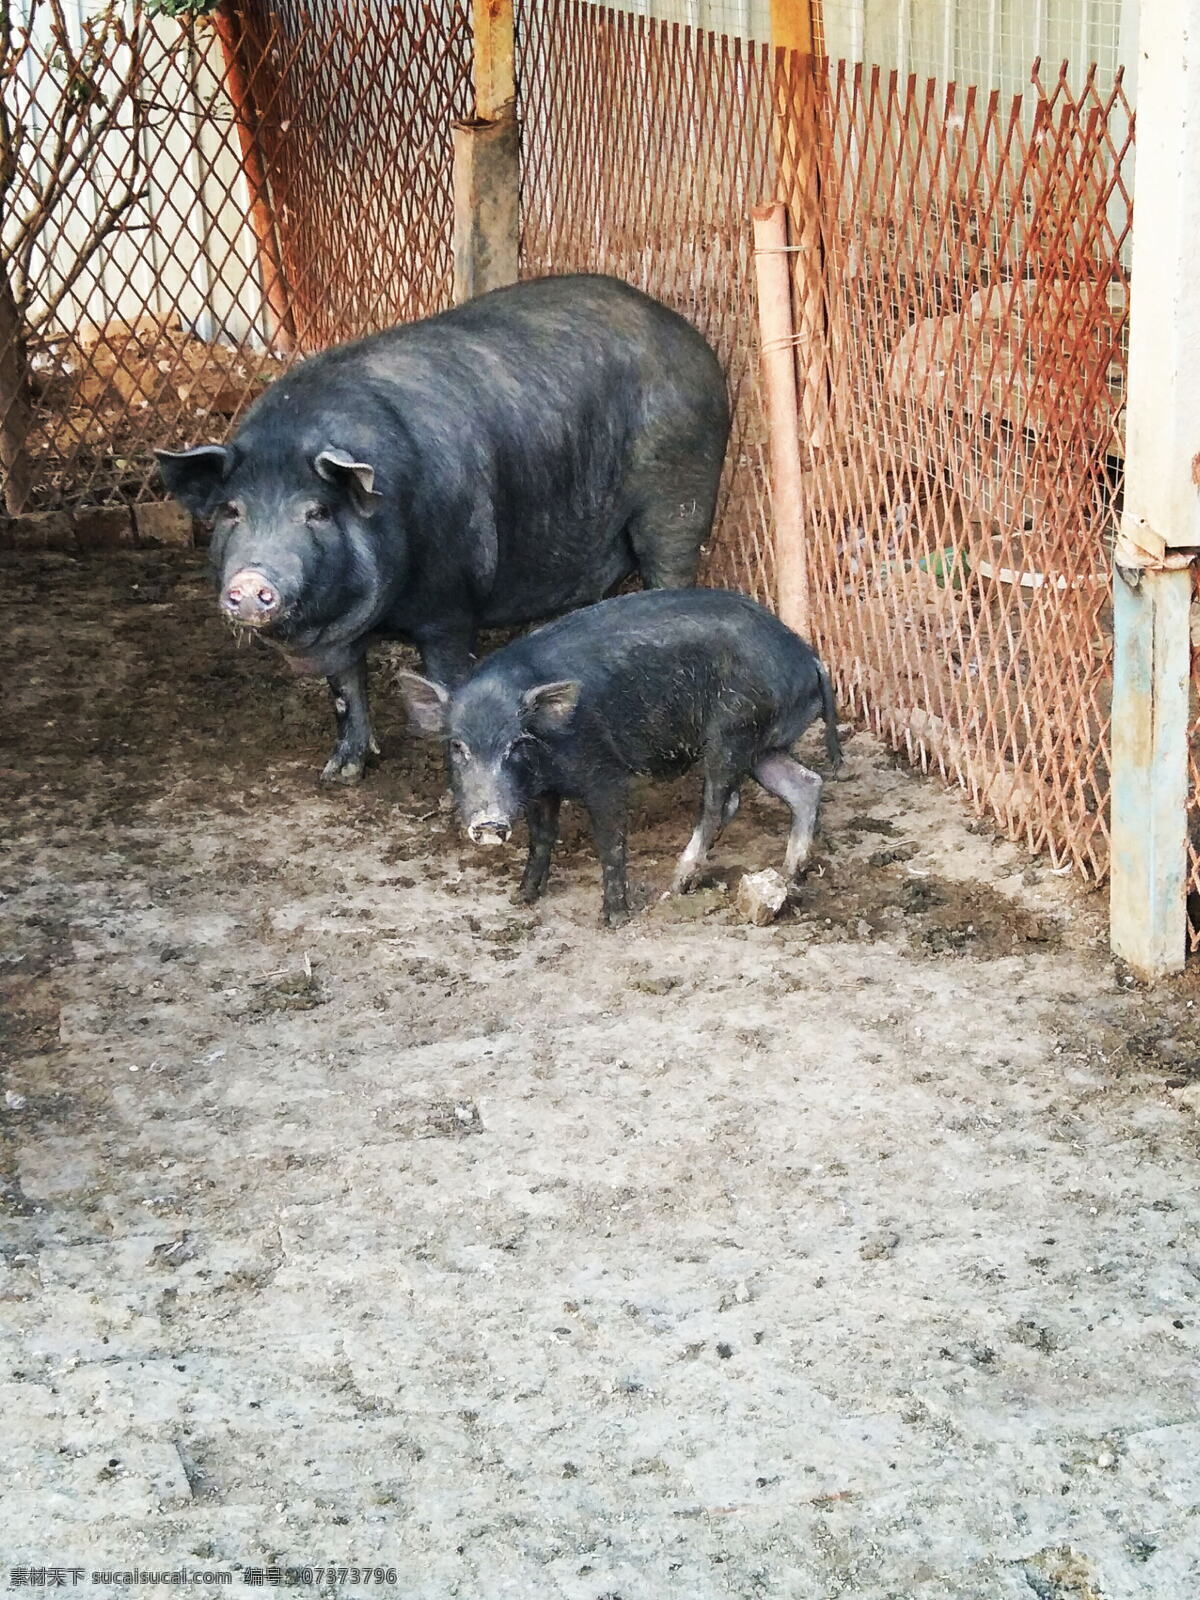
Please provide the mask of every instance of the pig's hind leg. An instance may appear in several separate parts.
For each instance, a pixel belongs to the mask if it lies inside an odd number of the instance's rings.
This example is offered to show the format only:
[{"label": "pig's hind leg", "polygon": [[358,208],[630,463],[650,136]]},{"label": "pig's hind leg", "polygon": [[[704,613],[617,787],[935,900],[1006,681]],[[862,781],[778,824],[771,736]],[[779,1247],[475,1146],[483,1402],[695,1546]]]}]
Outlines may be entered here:
[{"label": "pig's hind leg", "polygon": [[739,762],[730,761],[729,751],[713,750],[706,759],[702,811],[700,819],[678,863],[672,882],[672,890],[676,893],[687,893],[696,886],[707,864],[708,852],[737,812],[740,802],[740,792],[738,784],[746,768]]},{"label": "pig's hind leg", "polygon": [[791,811],[793,820],[785,858],[785,877],[790,880],[795,878],[808,861],[814,835],[822,784],[822,779],[785,752],[777,750],[768,753],[755,762],[752,769],[754,777],[764,788],[785,802]]},{"label": "pig's hind leg", "polygon": [[527,804],[526,813],[529,835],[529,853],[517,897],[526,904],[534,903],[543,893],[547,879],[553,850],[557,837],[561,797],[557,794],[548,793],[539,796]]},{"label": "pig's hind leg", "polygon": [[368,754],[379,755],[379,747],[371,728],[367,689],[367,663],[365,655],[343,671],[331,674],[327,679],[333,706],[337,736],[334,749],[321,772],[321,781],[347,784],[359,783],[364,775]]},{"label": "pig's hind leg", "polygon": [[711,530],[719,484],[721,460],[680,462],[673,471],[664,471],[664,462],[656,462],[656,472],[646,474],[636,486],[641,492],[641,504],[628,523],[627,532],[645,588],[680,588],[695,585],[702,545]]}]

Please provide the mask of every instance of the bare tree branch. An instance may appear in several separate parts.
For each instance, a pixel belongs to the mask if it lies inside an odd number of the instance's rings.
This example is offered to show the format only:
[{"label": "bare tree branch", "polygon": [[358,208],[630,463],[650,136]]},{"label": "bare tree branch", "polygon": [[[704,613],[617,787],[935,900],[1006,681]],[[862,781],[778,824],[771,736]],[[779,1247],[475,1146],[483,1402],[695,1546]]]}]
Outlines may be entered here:
[{"label": "bare tree branch", "polygon": [[[52,14],[51,31],[66,69],[53,147],[42,156],[47,170],[33,201],[10,236],[6,252],[15,269],[14,291],[23,307],[29,300],[33,258],[48,221],[76,178],[89,168],[128,108],[133,107],[133,125],[130,135],[130,152],[136,169],[141,160],[140,135],[142,115],[137,93],[142,66],[140,4],[135,5],[132,29],[127,29],[114,0],[109,0],[105,10],[85,24],[84,46],[78,52],[71,44],[61,0],[46,0]],[[97,221],[100,232],[91,249],[112,230],[111,212],[119,218],[132,204],[128,185],[116,200],[107,204]],[[122,48],[128,52],[124,72],[112,78],[106,98],[95,78]],[[101,116],[92,116],[97,105],[103,108]],[[97,230],[89,230],[89,241]]]},{"label": "bare tree branch", "polygon": [[[26,508],[32,488],[32,466],[28,445],[33,419],[29,390],[28,355],[29,338],[46,329],[108,238],[127,224],[126,218],[145,195],[143,137],[148,113],[138,94],[143,67],[143,0],[132,0],[132,24],[124,22],[125,0],[106,0],[100,12],[84,21],[78,44],[73,43],[63,0],[31,0],[23,29],[13,25],[12,0],[0,0],[0,208],[8,217],[10,233],[0,246],[0,452],[6,510],[15,516]],[[40,147],[20,114],[30,95],[21,70],[31,52],[38,13],[46,14],[54,54],[44,67],[56,98]],[[81,175],[97,195],[97,214],[81,241],[72,241],[63,231],[60,212]],[[39,249],[52,256],[61,276],[33,317],[33,264]],[[111,140],[124,132],[129,144],[114,162],[115,176],[105,195],[94,171]],[[14,224],[12,198],[23,198],[26,207]]]}]

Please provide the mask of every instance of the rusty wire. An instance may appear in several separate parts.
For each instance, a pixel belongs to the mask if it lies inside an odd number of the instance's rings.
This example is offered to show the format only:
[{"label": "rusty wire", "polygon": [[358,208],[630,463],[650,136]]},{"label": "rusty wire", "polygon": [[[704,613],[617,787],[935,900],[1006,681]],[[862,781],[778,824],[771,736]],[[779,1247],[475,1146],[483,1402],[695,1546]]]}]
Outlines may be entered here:
[{"label": "rusty wire", "polygon": [[790,202],[797,365],[814,627],[847,708],[923,768],[937,768],[1015,840],[1098,879],[1108,867],[1109,550],[1122,487],[1132,114],[1119,76],[1105,88],[1093,73],[1034,69],[1027,94],[1012,100],[844,65],[828,67],[574,0],[551,6],[523,0],[520,63],[524,150],[522,271],[616,271],[688,314],[715,342],[729,368],[736,423],[708,579],[773,595],[773,539],[764,449],[748,210],[779,193]]},{"label": "rusty wire", "polygon": [[[1038,67],[1017,99],[772,53],[767,47],[572,0],[518,0],[518,85],[523,137],[521,272],[611,271],[675,305],[710,337],[726,363],[736,418],[706,578],[772,598],[776,574],[748,214],[759,201],[782,195],[791,208],[796,354],[814,628],[846,707],[921,766],[942,771],[1011,837],[1099,879],[1106,870],[1110,675],[1109,550],[1122,487],[1132,115],[1120,77]],[[157,22],[89,61],[94,90],[65,78],[52,38],[10,39],[4,70],[10,212],[26,215],[69,109],[110,108],[104,137],[48,207],[35,246],[4,242],[3,263],[21,292],[32,471],[27,508],[153,497],[149,447],[223,435],[250,399],[297,354],[444,307],[450,296],[450,122],[471,114],[468,0],[338,5],[329,0],[237,0],[215,26]],[[120,213],[65,294],[60,266],[116,196]],[[0,380],[15,347],[0,303]],[[1200,820],[1190,882],[1200,912]],[[1200,818],[1200,766],[1193,762],[1193,815]]]},{"label": "rusty wire", "polygon": [[[296,355],[445,308],[451,293],[451,123],[472,114],[470,0],[408,0],[380,7],[363,0],[228,0],[213,20],[149,20],[136,0],[132,27],[106,34],[89,54],[80,41],[64,56],[59,0],[32,0],[33,27],[9,37],[0,68],[13,159],[0,261],[0,444],[22,435],[26,492],[8,494],[9,512],[147,500],[161,494],[150,449],[224,436],[256,394]],[[19,219],[42,205],[32,248]],[[18,316],[5,315],[4,281],[19,297]],[[89,244],[97,219],[107,224],[97,245]],[[67,181],[47,184],[57,164]]]}]

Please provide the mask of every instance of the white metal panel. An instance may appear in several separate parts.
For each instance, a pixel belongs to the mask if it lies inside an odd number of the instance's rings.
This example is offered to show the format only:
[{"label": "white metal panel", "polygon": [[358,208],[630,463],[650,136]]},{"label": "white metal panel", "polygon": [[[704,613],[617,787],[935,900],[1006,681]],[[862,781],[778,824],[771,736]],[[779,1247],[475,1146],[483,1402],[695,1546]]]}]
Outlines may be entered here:
[{"label": "white metal panel", "polygon": [[739,38],[769,43],[771,33],[770,0],[608,0],[614,9],[669,22],[675,22]]},{"label": "white metal panel", "polygon": [[1095,63],[1101,87],[1111,82],[1119,66],[1135,62],[1137,39],[1137,0],[826,0],[823,10],[826,44],[830,58],[868,62],[882,67],[1015,95],[1026,90],[1033,60],[1040,55],[1051,73],[1066,59],[1079,75]]}]

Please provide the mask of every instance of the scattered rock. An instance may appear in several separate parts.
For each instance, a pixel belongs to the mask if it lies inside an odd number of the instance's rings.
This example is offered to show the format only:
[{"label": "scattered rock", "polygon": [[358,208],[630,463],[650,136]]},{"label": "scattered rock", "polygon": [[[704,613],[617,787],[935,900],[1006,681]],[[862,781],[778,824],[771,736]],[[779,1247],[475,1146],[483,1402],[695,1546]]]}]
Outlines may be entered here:
[{"label": "scattered rock", "polygon": [[679,977],[671,975],[637,977],[630,980],[629,987],[640,992],[653,995],[664,995],[679,987],[681,982]]},{"label": "scattered rock", "polygon": [[1176,1100],[1180,1107],[1195,1113],[1200,1113],[1200,1081],[1188,1083],[1184,1086],[1173,1091]]},{"label": "scattered rock", "polygon": [[311,971],[305,970],[264,986],[260,990],[258,1004],[260,1010],[268,1012],[297,1012],[311,1010],[323,1003],[326,997]]},{"label": "scattered rock", "polygon": [[873,852],[868,858],[868,865],[873,868],[881,868],[913,859],[919,852],[919,846],[914,842],[903,842],[893,846]]},{"label": "scattered rock", "polygon": [[1030,1319],[1019,1319],[1009,1330],[1009,1335],[1013,1340],[1039,1352],[1048,1353],[1057,1348],[1057,1341],[1050,1330]]},{"label": "scattered rock", "polygon": [[431,1138],[445,1138],[456,1139],[484,1133],[484,1125],[479,1107],[471,1101],[439,1101],[431,1103],[400,1102],[379,1117],[380,1122],[397,1133],[420,1139]]},{"label": "scattered rock", "polygon": [[744,875],[739,884],[736,902],[737,911],[745,920],[756,926],[767,926],[777,918],[787,901],[788,891],[787,885],[781,874],[774,868],[766,868],[759,872]]},{"label": "scattered rock", "polygon": [[1096,1574],[1090,1561],[1068,1546],[1044,1549],[1022,1564],[1020,1569],[1033,1594],[1041,1600],[1103,1600],[1102,1592],[1097,1585]]},{"label": "scattered rock", "polygon": [[199,1252],[192,1234],[189,1230],[185,1230],[173,1240],[156,1245],[151,1253],[150,1261],[153,1266],[163,1268],[174,1268],[196,1257]]},{"label": "scattered rock", "polygon": [[151,503],[134,506],[133,511],[137,542],[142,545],[170,546],[188,548],[194,543],[193,522],[189,513],[172,503]]},{"label": "scattered rock", "polygon": [[895,1251],[900,1241],[899,1235],[894,1230],[884,1229],[868,1235],[860,1246],[859,1253],[861,1259],[866,1260],[883,1259],[891,1256]]},{"label": "scattered rock", "polygon": [[129,507],[115,506],[82,508],[74,513],[73,524],[76,541],[80,547],[86,549],[131,546],[134,541],[134,529]]},{"label": "scattered rock", "polygon": [[67,512],[30,513],[0,520],[0,545],[20,550],[72,550],[77,545],[71,516]]},{"label": "scattered rock", "polygon": [[649,907],[648,914],[653,920],[669,922],[692,922],[699,921],[728,907],[728,893],[723,887],[714,885],[685,894],[673,894],[665,895]]}]

